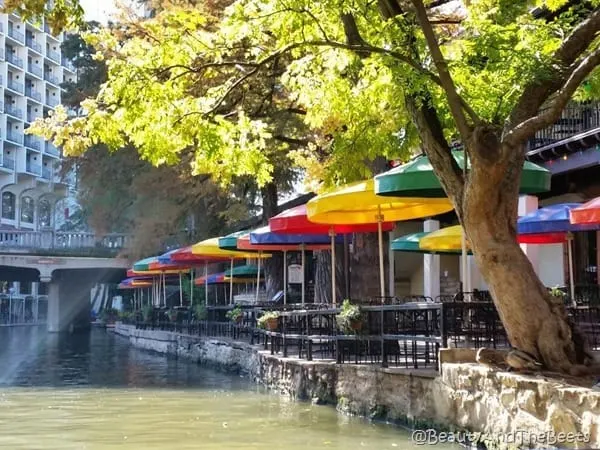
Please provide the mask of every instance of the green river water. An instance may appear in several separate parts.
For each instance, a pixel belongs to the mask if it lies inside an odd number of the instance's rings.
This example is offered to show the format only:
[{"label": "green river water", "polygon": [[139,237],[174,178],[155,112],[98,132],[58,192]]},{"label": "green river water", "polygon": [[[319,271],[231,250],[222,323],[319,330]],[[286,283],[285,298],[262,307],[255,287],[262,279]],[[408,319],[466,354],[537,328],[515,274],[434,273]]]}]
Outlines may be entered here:
[{"label": "green river water", "polygon": [[403,449],[424,448],[411,442],[409,432],[396,427],[338,414],[333,408],[297,402],[267,392],[245,378],[216,372],[191,363],[141,351],[131,347],[126,340],[97,329],[90,333],[64,336],[48,335],[44,329],[4,328],[0,330],[0,448],[15,450],[98,450],[121,449],[125,450],[244,449],[288,450],[305,449]]}]

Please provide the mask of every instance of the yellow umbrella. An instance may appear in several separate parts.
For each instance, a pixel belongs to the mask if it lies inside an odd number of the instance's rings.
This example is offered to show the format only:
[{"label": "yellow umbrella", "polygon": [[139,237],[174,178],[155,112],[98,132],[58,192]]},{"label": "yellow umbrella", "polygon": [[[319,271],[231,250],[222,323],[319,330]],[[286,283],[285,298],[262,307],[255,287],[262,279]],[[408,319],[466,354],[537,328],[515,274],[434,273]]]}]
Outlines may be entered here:
[{"label": "yellow umbrella", "polygon": [[[431,252],[460,252],[462,248],[463,229],[459,224],[454,226],[446,227],[430,233],[420,239],[419,244],[419,249]],[[467,240],[467,245],[470,249],[470,245]]]},{"label": "yellow umbrella", "polygon": [[[241,259],[270,258],[271,254],[259,252],[260,253],[250,252],[244,252],[240,251],[223,249],[219,247],[219,241],[220,237],[215,237],[198,242],[191,247],[192,254],[208,257],[222,257],[230,259],[230,270],[233,270],[233,263],[234,259]],[[233,279],[230,279],[230,303],[233,303]]]},{"label": "yellow umbrella", "polygon": [[[356,182],[317,196],[307,203],[307,218],[312,222],[333,225],[378,223],[380,279],[380,288],[381,296],[385,297],[385,289],[383,255],[383,246],[382,223],[387,222],[392,222],[417,219],[433,216],[451,211],[453,207],[448,198],[408,198],[379,196],[375,194],[373,179]],[[335,258],[334,249],[332,245],[332,278],[333,300],[335,304]]]}]

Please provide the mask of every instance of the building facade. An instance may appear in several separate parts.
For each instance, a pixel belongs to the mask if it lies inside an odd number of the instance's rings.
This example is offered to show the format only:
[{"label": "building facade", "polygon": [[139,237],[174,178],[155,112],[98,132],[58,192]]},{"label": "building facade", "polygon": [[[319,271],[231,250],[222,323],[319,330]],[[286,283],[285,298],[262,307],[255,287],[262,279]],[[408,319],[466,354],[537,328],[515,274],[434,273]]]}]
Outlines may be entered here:
[{"label": "building facade", "polygon": [[53,36],[47,24],[25,22],[16,14],[0,14],[0,142],[2,149],[0,156],[0,193],[1,199],[0,230],[26,230],[37,231],[54,229],[64,213],[61,204],[73,198],[74,181],[72,176],[65,177],[60,175],[62,157],[60,149],[36,136],[25,134],[25,130],[38,118],[47,117],[54,108],[61,103],[61,84],[68,81],[75,82],[77,74],[73,65],[62,57],[61,46],[63,35]]}]

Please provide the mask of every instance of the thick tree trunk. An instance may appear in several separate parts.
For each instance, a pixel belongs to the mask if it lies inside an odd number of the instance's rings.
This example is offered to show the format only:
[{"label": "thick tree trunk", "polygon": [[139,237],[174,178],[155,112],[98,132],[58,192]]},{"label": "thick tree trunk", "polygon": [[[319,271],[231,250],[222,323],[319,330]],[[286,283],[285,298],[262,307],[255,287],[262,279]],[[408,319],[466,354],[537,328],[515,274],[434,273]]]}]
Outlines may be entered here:
[{"label": "thick tree trunk", "polygon": [[[351,284],[351,299],[365,301],[376,297],[380,297],[378,237],[376,233],[357,233],[354,240],[353,251],[350,264],[351,270],[350,276]],[[386,295],[389,295],[388,291],[388,275],[389,259],[387,253],[389,249],[389,243],[388,233],[384,233],[383,237],[384,261],[384,268]]]},{"label": "thick tree trunk", "polygon": [[[314,289],[314,303],[321,303],[332,304],[331,260],[331,252],[327,250],[315,251],[315,266]],[[344,279],[343,256],[343,245],[336,245],[336,292],[338,304],[344,299]]]},{"label": "thick tree trunk", "polygon": [[[267,298],[272,298],[275,294],[283,289],[283,278],[284,264],[282,252],[272,252],[272,257],[264,260],[265,286]],[[266,224],[268,219],[278,213],[278,193],[276,183],[269,183],[260,189],[263,206],[263,220]]]},{"label": "thick tree trunk", "polygon": [[465,186],[460,217],[482,274],[488,285],[512,346],[536,356],[548,369],[575,374],[581,373],[585,357],[581,337],[569,321],[563,303],[551,297],[535,272],[532,265],[517,243],[516,228],[519,183],[524,157],[524,149],[502,148],[497,142],[495,135],[488,130],[477,130],[469,146],[472,168]]}]

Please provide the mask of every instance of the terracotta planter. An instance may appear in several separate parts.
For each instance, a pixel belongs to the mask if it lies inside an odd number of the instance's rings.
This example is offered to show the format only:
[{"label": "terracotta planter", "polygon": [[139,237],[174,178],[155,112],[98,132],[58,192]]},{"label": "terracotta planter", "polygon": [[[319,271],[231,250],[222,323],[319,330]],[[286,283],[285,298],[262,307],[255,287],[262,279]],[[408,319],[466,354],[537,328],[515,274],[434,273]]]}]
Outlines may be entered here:
[{"label": "terracotta planter", "polygon": [[241,315],[235,318],[235,323],[237,324],[241,324],[243,320],[243,315]]},{"label": "terracotta planter", "polygon": [[266,321],[266,329],[269,331],[274,331],[277,329],[278,325],[278,318],[271,318]]},{"label": "terracotta planter", "polygon": [[363,321],[359,319],[358,320],[354,320],[350,322],[350,327],[353,331],[358,332],[362,330],[363,326]]}]

